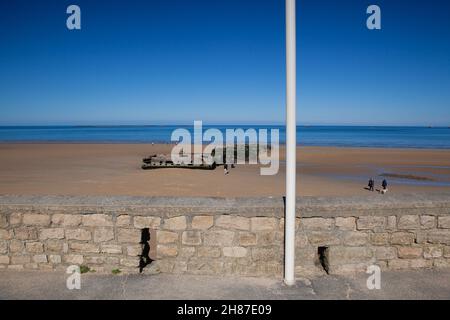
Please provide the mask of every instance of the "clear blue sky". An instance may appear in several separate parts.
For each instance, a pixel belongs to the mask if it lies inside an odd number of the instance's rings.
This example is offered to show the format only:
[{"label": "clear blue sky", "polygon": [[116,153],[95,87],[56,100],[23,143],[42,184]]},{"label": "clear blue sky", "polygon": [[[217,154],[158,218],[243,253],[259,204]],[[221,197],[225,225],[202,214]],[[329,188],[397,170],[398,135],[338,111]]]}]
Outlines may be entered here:
[{"label": "clear blue sky", "polygon": [[[0,1],[0,125],[25,124],[136,124],[191,123],[196,119],[208,123],[283,123],[285,115],[285,69],[284,0],[150,0],[144,1],[76,0],[30,1]],[[302,124],[450,125],[450,2],[445,0],[437,1],[376,0],[372,1],[297,0],[298,94],[298,122]],[[366,7],[377,3],[382,9],[382,31],[369,31],[366,27]],[[66,9],[69,4],[79,4],[82,14],[82,30],[70,32],[66,27]]]}]

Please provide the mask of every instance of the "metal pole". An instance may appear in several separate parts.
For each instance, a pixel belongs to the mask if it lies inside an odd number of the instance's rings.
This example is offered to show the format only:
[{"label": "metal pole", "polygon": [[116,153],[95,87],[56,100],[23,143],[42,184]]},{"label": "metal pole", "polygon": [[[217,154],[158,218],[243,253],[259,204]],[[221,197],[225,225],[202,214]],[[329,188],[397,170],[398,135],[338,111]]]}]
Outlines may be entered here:
[{"label": "metal pole", "polygon": [[285,277],[284,282],[288,285],[295,285],[295,218],[296,196],[296,17],[295,13],[296,9],[296,0],[286,0],[286,188],[285,211]]}]

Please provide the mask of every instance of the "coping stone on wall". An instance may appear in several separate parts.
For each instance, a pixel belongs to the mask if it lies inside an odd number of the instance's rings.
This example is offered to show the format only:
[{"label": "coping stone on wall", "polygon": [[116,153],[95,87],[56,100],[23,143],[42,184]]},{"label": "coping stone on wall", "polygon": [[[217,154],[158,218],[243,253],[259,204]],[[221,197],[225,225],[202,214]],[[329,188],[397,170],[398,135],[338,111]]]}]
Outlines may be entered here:
[{"label": "coping stone on wall", "polygon": [[[153,197],[131,196],[34,196],[0,195],[0,210],[14,209],[47,211],[51,212],[63,210],[67,213],[81,213],[86,214],[102,212],[111,214],[126,212],[132,215],[148,215],[164,217],[170,217],[180,215],[201,215],[234,214],[249,216],[261,216],[284,217],[284,201],[282,197],[223,198],[215,197]],[[329,197],[297,197],[297,217],[310,217],[379,215],[425,214],[423,209],[427,209],[427,215],[432,210],[431,214],[450,214],[450,193],[424,193],[420,194],[400,194],[361,196]]]}]

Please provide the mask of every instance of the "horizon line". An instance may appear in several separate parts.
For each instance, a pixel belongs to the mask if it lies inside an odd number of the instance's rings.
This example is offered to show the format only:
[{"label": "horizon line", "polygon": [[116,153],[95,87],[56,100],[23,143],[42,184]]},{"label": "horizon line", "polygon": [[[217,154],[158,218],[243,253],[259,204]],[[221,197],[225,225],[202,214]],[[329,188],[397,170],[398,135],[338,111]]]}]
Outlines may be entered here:
[{"label": "horizon line", "polygon": [[[152,127],[175,126],[193,126],[193,123],[177,122],[173,123],[164,123],[142,124],[0,124],[0,128],[17,127]],[[450,126],[443,125],[421,124],[337,124],[297,123],[297,126],[304,127],[327,127],[331,126],[342,127],[411,127],[434,128],[450,128]],[[245,126],[279,126],[284,127],[286,123],[268,123],[260,122],[248,123],[244,122],[240,123],[227,123],[203,122],[202,126],[236,126],[240,125]]]}]

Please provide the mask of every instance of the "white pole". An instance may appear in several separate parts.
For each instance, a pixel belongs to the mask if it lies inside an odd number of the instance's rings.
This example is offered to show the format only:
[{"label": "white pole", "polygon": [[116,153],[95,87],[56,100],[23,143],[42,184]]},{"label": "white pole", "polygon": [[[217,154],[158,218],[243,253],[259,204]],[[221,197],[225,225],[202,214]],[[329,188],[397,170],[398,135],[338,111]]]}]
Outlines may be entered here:
[{"label": "white pole", "polygon": [[284,282],[288,285],[295,285],[295,218],[296,196],[296,13],[296,0],[286,0],[286,183],[285,216],[285,277]]}]

